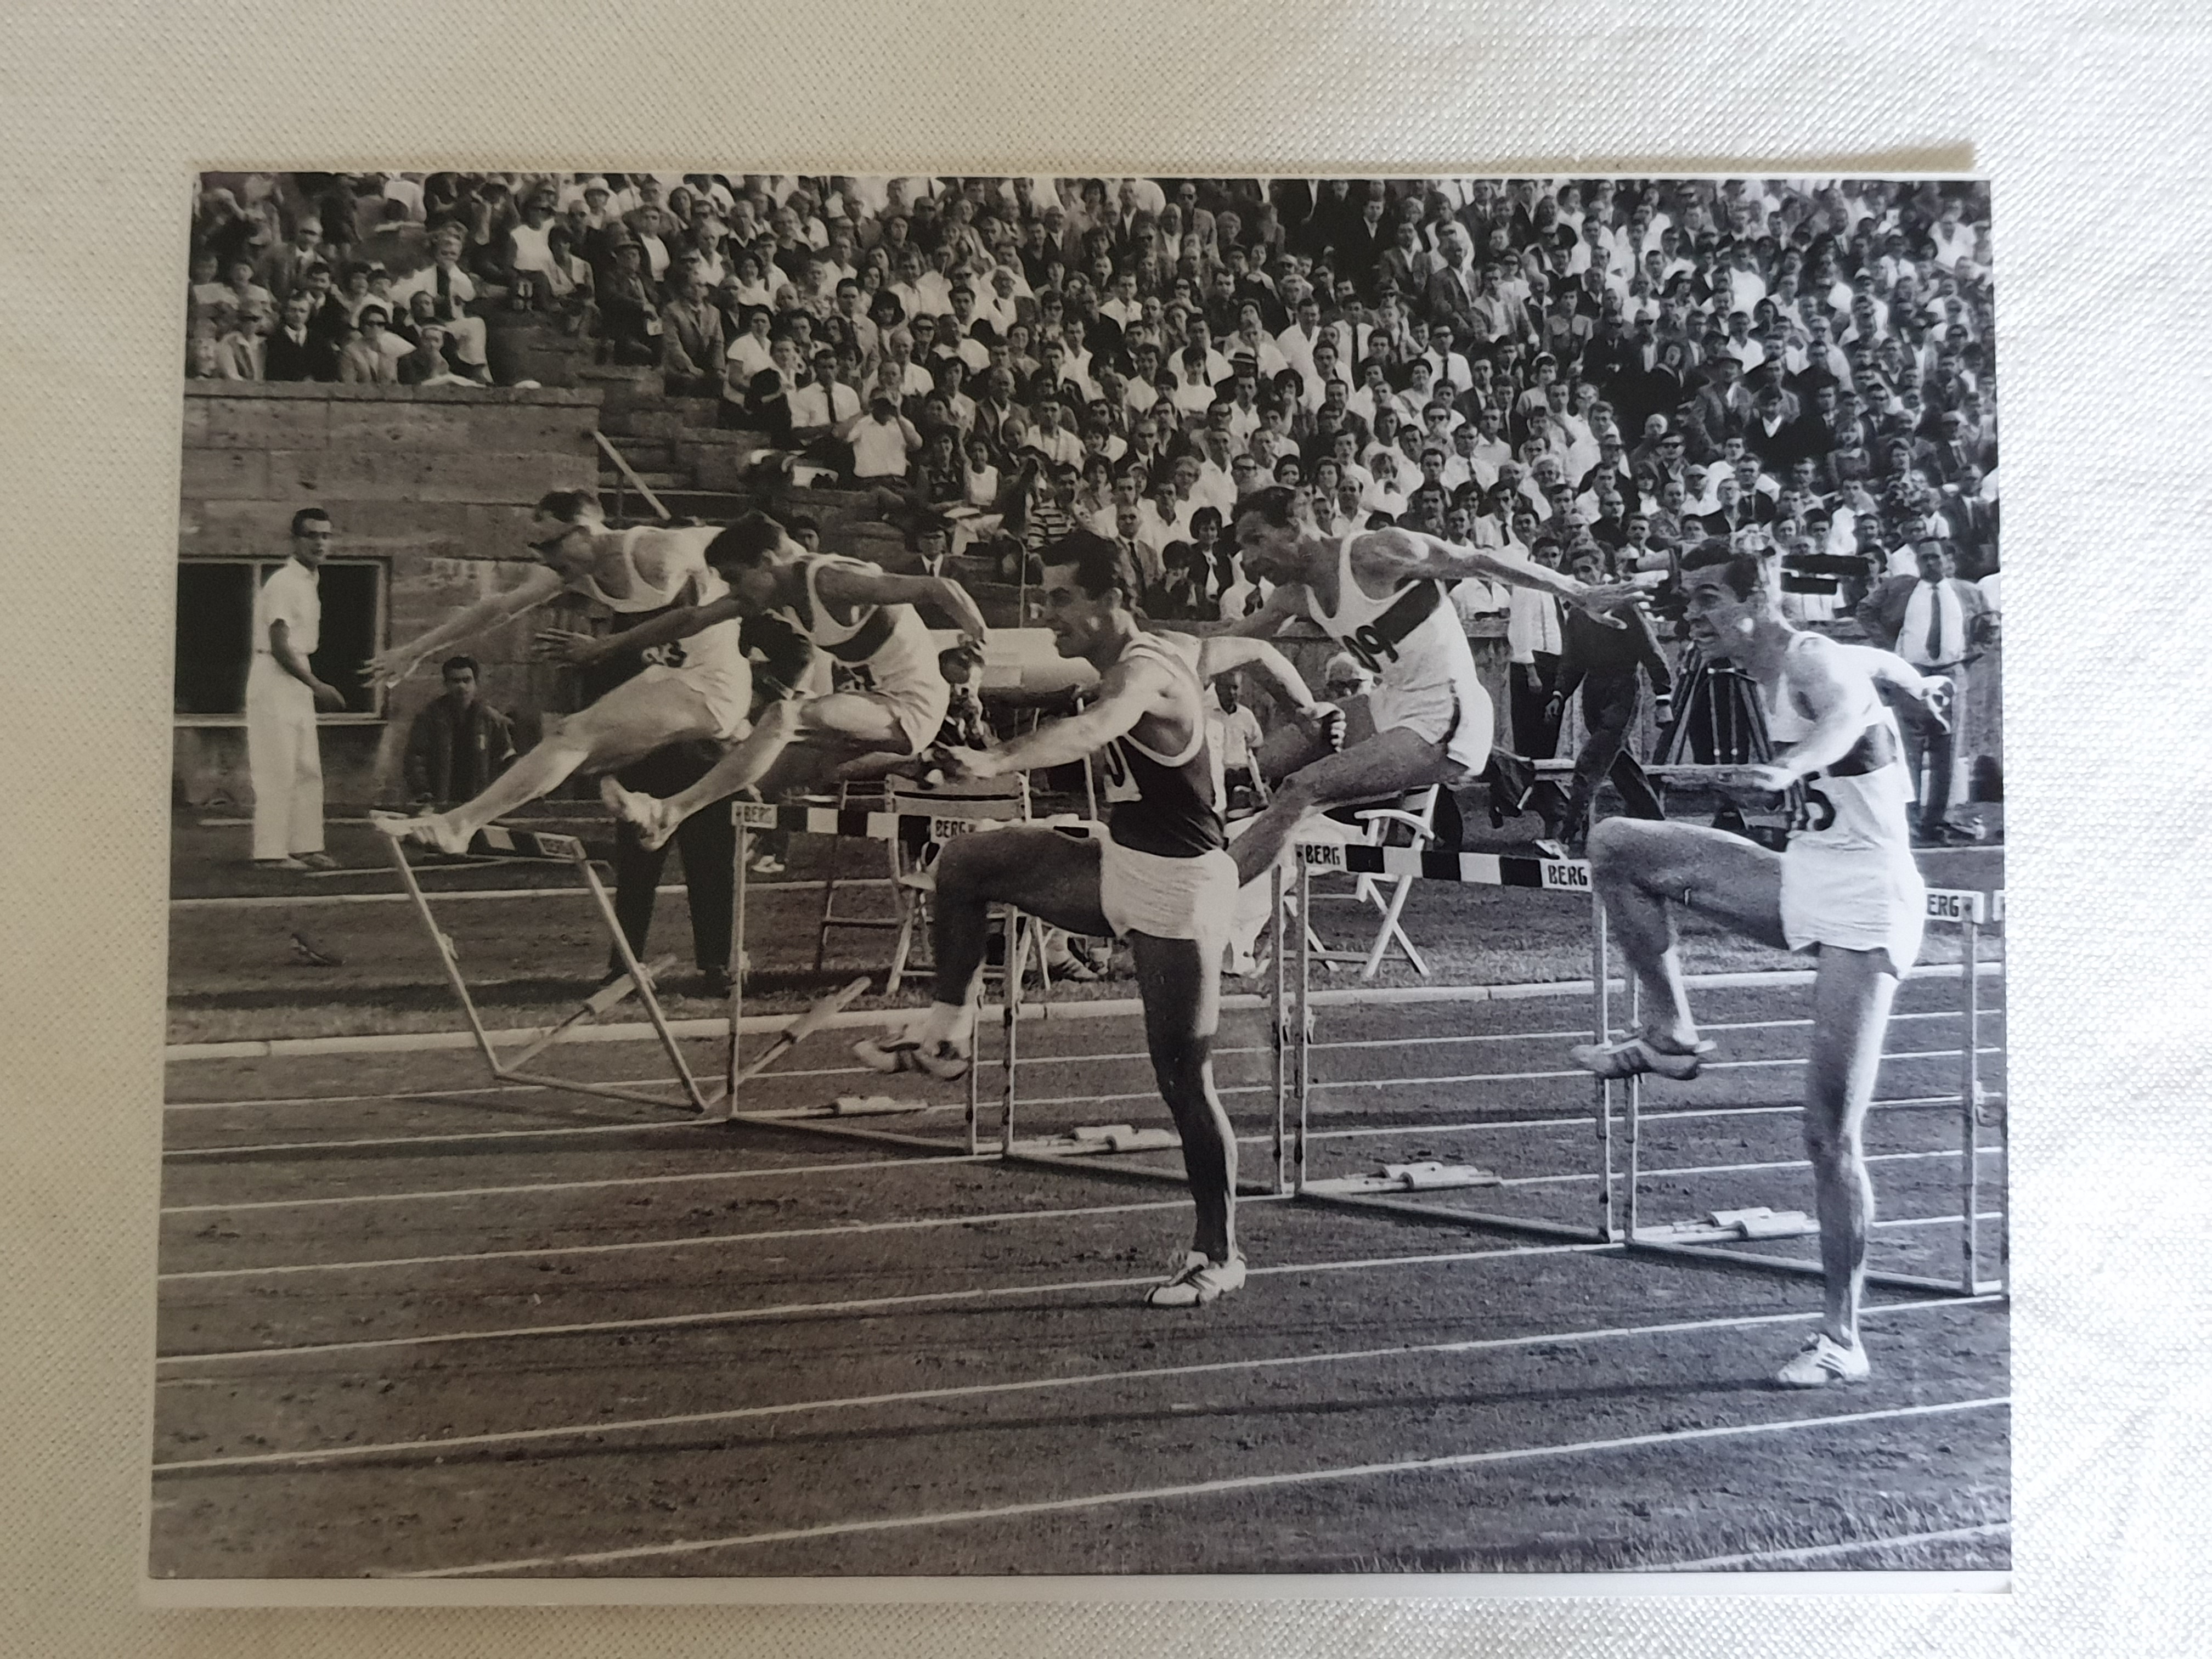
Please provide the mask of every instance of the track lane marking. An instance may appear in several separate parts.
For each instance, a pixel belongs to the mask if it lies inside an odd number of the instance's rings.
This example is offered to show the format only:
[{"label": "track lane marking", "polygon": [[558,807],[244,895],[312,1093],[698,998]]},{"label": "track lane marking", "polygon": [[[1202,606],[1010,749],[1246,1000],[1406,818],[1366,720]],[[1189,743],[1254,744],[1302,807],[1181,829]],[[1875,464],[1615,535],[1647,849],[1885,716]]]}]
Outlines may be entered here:
[{"label": "track lane marking", "polygon": [[[473,1342],[735,1323],[790,1316],[859,1312],[963,1302],[985,1302],[1018,1297],[1147,1287],[1162,1282],[1158,1272],[1136,1276],[981,1287],[809,1303],[792,1303],[623,1320],[438,1333],[210,1352],[157,1354],[157,1365],[240,1362],[281,1357],[386,1350]],[[1594,1241],[1585,1243],[1504,1247],[1492,1249],[1356,1258],[1250,1268],[1251,1278],[1305,1273],[1349,1272],[1620,1250],[1620,1245]]]},{"label": "track lane marking", "polygon": [[2009,1396],[2002,1395],[1750,1424],[1703,1428],[1238,1477],[963,1510],[840,1522],[710,1539],[679,1540],[605,1551],[552,1555],[374,1576],[413,1578],[435,1578],[592,1565],[863,1534],[1012,1519],[1026,1516],[1376,1477],[1471,1468],[1532,1461],[1845,1427],[2009,1407]]},{"label": "track lane marking", "polygon": [[1703,1558],[1686,1562],[1659,1562],[1615,1570],[1625,1572],[1723,1571],[1782,1562],[1800,1562],[1841,1553],[1911,1545],[1969,1540],[2010,1534],[2012,1522],[2004,1521],[1969,1527],[1837,1542],[1814,1546]]},{"label": "track lane marking", "polygon": [[[1264,1371],[1381,1360],[1503,1352],[1518,1348],[1803,1322],[1810,1316],[1794,1310],[1774,1314],[1721,1316],[1626,1327],[1594,1327],[1569,1331],[1154,1367],[782,1402],[639,1419],[583,1423],[467,1435],[157,1462],[150,1466],[155,1475],[264,1467],[324,1463],[421,1451],[436,1452],[541,1442],[551,1439],[693,1426],[823,1411],[843,1411],[1245,1371]],[[1997,1304],[1994,1297],[1955,1297],[1868,1307],[1861,1316]]]}]

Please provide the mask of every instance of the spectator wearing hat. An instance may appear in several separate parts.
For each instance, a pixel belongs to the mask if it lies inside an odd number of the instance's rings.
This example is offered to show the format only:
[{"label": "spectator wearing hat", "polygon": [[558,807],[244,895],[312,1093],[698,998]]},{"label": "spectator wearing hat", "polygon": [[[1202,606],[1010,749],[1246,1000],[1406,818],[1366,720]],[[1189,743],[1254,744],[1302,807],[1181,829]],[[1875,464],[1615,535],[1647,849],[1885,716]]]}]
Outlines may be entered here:
[{"label": "spectator wearing hat", "polygon": [[637,242],[626,235],[609,244],[612,268],[598,282],[598,305],[602,320],[602,360],[618,364],[643,367],[659,365],[665,331],[651,287],[643,274],[641,249]]}]

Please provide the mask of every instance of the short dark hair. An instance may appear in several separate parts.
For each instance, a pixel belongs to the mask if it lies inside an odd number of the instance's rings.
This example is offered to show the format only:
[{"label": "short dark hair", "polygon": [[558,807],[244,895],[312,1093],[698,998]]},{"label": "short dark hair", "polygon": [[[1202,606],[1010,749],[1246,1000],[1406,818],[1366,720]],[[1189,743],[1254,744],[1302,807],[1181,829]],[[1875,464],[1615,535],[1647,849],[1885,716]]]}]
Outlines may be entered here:
[{"label": "short dark hair", "polygon": [[536,507],[537,513],[568,523],[577,523],[598,507],[596,492],[570,489],[549,492],[541,497]]},{"label": "short dark hair", "polygon": [[761,567],[781,542],[785,529],[764,513],[757,510],[746,513],[719,533],[704,551],[704,561],[719,571],[729,567],[750,569]]},{"label": "short dark hair", "polygon": [[1713,537],[1703,540],[1685,556],[1681,563],[1685,574],[1699,569],[1721,568],[1728,586],[1739,599],[1748,599],[1765,587],[1765,568],[1761,556],[1753,550],[1735,548],[1726,538]]},{"label": "short dark hair", "polygon": [[1119,592],[1125,601],[1133,603],[1135,596],[1129,592],[1123,575],[1121,551],[1114,543],[1091,531],[1077,529],[1044,546],[1039,557],[1045,567],[1073,565],[1078,586],[1095,599]]},{"label": "short dark hair", "polygon": [[1261,489],[1243,498],[1237,504],[1236,512],[1238,518],[1256,513],[1270,527],[1288,528],[1295,524],[1296,492],[1289,486],[1273,485]]},{"label": "short dark hair", "polygon": [[310,522],[320,522],[327,524],[331,522],[329,514],[319,507],[311,507],[300,509],[293,515],[290,523],[290,534],[296,538],[301,533],[304,526]]},{"label": "short dark hair", "polygon": [[458,670],[465,669],[481,678],[480,665],[476,659],[465,653],[448,657],[440,665],[441,678]]}]

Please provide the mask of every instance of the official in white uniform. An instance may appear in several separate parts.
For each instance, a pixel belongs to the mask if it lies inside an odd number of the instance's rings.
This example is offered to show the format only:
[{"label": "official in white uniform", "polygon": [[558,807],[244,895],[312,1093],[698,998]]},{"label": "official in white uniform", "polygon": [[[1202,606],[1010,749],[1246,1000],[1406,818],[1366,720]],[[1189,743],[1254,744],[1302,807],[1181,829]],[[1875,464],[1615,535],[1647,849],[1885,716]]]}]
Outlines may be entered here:
[{"label": "official in white uniform", "polygon": [[308,659],[319,644],[320,609],[318,574],[335,535],[331,521],[320,508],[304,508],[293,517],[291,555],[261,586],[254,600],[252,635],[253,649],[245,698],[249,767],[254,793],[252,851],[255,866],[265,868],[331,867],[333,862],[324,851],[323,788],[317,724],[317,710],[343,708],[343,693],[316,677]]}]

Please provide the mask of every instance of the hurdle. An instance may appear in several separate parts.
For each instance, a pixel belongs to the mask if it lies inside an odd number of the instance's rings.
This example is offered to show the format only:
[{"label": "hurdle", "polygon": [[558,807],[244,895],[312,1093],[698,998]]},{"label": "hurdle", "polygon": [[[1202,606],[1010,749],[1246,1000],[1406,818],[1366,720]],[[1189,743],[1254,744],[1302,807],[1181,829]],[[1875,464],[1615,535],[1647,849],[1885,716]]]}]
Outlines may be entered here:
[{"label": "hurdle", "polygon": [[[1868,1268],[1863,1282],[1899,1291],[1971,1295],[2009,1294],[2008,1127],[2003,1097],[1984,1090],[1981,1079],[1983,929],[2003,922],[2003,890],[1929,889],[1926,898],[1927,921],[1960,928],[1962,946],[1959,1079],[1955,1096],[1873,1101],[1869,1112],[1956,1111],[1960,1134],[1959,1218],[1960,1272],[1955,1279]],[[1729,1244],[1817,1235],[1817,1224],[1802,1212],[1757,1208],[1710,1212],[1704,1219],[1647,1224],[1643,1215],[1641,1156],[1642,1077],[1626,1080],[1626,1163],[1622,1176],[1626,1211],[1620,1239],[1627,1251],[1712,1262],[1783,1274],[1818,1277],[1824,1272],[1820,1261],[1734,1249]],[[1983,1276],[1980,1227],[1982,1130],[1993,1127],[2000,1161],[1999,1273]],[[1637,1026],[1638,989],[1630,976],[1628,1030]]]},{"label": "hurdle", "polygon": [[[1594,1218],[1582,1224],[1478,1208],[1437,1208],[1417,1201],[1419,1194],[1499,1187],[1502,1177],[1483,1166],[1425,1161],[1385,1164],[1373,1175],[1317,1178],[1310,1165],[1313,1052],[1334,1046],[1315,1042],[1309,1012],[1313,951],[1310,928],[1299,927],[1296,1012],[1289,1024],[1291,1130],[1289,1191],[1302,1202],[1437,1224],[1490,1228],[1559,1243],[1619,1243],[1613,1215],[1611,1139],[1616,1112],[1613,1082],[1592,1077],[1590,1115],[1593,1137],[1602,1149],[1592,1172],[1597,1187]],[[1592,1018],[1595,1038],[1601,1042],[1611,1021],[1607,925],[1587,860],[1448,852],[1318,842],[1297,847],[1297,908],[1302,921],[1309,914],[1315,874],[1411,876],[1421,880],[1514,889],[1585,900],[1591,905],[1593,933]]]},{"label": "hurdle", "polygon": [[[1334,1046],[1316,1042],[1306,1013],[1313,953],[1301,939],[1296,1016],[1289,1022],[1292,1194],[1303,1201],[1383,1214],[1431,1224],[1481,1227],[1551,1240],[1613,1244],[1623,1250],[1788,1275],[1821,1275],[1820,1261],[1726,1248],[1727,1243],[1814,1235],[1818,1227],[1801,1212],[1756,1208],[1716,1212],[1704,1222],[1648,1224],[1643,1213],[1642,1079],[1593,1079],[1595,1213],[1588,1224],[1419,1202],[1420,1194],[1504,1186],[1505,1178],[1481,1166],[1428,1162],[1385,1164],[1376,1175],[1316,1180],[1308,1161],[1314,1051]],[[2003,1097],[1984,1090],[1981,1079],[1982,929],[1990,920],[2002,922],[2003,892],[1964,890],[1929,890],[1928,920],[1962,928],[1962,1038],[1959,1046],[1960,1083],[1954,1095],[1874,1102],[1875,1110],[1952,1109],[1960,1121],[1959,1227],[1963,1266],[1956,1279],[1869,1269],[1866,1283],[1921,1294],[2009,1294],[2008,1206],[2000,1211],[1999,1275],[1981,1273],[1981,1131],[1994,1126],[2000,1160],[2008,1152]],[[1591,1019],[1595,1042],[1607,1042],[1638,1028],[1640,992],[1632,975],[1625,976],[1627,1024],[1613,1025],[1612,953],[1606,918],[1585,862],[1315,843],[1297,848],[1301,915],[1315,872],[1411,874],[1420,879],[1589,896],[1592,906]]]},{"label": "hurdle", "polygon": [[[467,856],[565,863],[577,872],[623,968],[621,976],[584,1000],[576,1010],[510,1054],[503,1054],[492,1040],[460,965],[459,949],[453,937],[441,926],[394,827],[409,822],[400,814],[371,813],[414,911],[422,922],[491,1077],[498,1082],[541,1087],[671,1109],[686,1102],[694,1112],[706,1113],[712,1103],[690,1067],[659,1003],[653,979],[675,963],[673,956],[642,964],[630,950],[609,896],[580,838],[532,830],[505,824],[489,824],[471,839]],[[569,1079],[531,1069],[532,1063],[557,1042],[634,994],[645,1012],[685,1098],[681,1103],[629,1085]]]}]

